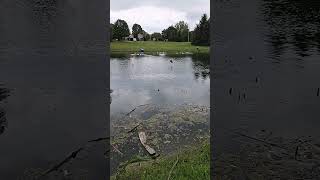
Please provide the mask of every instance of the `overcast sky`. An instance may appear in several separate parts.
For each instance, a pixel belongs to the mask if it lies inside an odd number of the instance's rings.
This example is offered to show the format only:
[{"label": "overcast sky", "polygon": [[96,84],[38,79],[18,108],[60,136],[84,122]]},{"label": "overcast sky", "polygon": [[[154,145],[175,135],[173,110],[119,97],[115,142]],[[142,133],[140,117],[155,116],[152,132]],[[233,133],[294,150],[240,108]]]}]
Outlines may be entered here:
[{"label": "overcast sky", "polygon": [[136,1],[128,0],[110,0],[110,20],[112,24],[118,19],[126,20],[131,32],[132,26],[135,23],[140,24],[145,31],[149,33],[160,32],[164,29],[172,25],[181,20],[187,22],[191,30],[193,30],[195,26],[199,21],[203,13],[207,13],[208,16],[210,16],[210,0],[140,0]]}]

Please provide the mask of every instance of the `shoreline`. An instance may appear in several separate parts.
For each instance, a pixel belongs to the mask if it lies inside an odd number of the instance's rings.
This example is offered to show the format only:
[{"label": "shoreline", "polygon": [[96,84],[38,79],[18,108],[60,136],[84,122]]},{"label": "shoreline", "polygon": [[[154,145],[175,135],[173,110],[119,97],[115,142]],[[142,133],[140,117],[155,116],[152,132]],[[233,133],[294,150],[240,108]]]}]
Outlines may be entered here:
[{"label": "shoreline", "polygon": [[188,42],[173,42],[151,41],[138,41],[134,42],[128,41],[112,41],[110,47],[110,52],[111,54],[115,54],[124,53],[122,54],[131,53],[139,53],[140,48],[144,49],[144,53],[146,54],[151,53],[149,54],[161,53],[174,54],[178,53],[178,54],[182,53],[201,54],[208,53],[209,55],[210,50],[210,46],[195,46],[190,44],[192,43]]}]

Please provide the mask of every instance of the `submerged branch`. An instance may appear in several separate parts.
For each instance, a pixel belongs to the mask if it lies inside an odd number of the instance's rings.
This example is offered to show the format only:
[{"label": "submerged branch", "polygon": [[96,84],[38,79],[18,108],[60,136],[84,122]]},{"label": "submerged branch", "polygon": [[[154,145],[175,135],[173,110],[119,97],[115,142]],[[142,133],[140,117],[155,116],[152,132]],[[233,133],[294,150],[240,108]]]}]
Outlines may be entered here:
[{"label": "submerged branch", "polygon": [[98,142],[104,140],[110,139],[110,137],[101,137],[103,138],[92,139],[94,140],[90,140],[87,142]]},{"label": "submerged branch", "polygon": [[130,133],[136,131],[136,129],[143,123],[139,123],[130,130],[127,132]]},{"label": "submerged branch", "polygon": [[147,105],[151,105],[149,104],[141,104],[143,105],[139,105],[137,106],[128,113],[125,115],[128,116],[133,112],[139,107],[146,106]]},{"label": "submerged branch", "polygon": [[250,139],[264,143],[271,146],[277,147],[282,149],[287,150],[287,149],[277,144],[273,143],[260,139],[254,137],[244,134],[237,132],[233,132],[236,134]]},{"label": "submerged branch", "polygon": [[54,166],[50,169],[49,169],[43,173],[43,177],[44,176],[52,172],[57,170],[66,163],[70,161],[72,159],[76,158],[76,157],[80,151],[84,150],[84,148],[82,147],[80,148],[75,151],[74,151],[62,161]]},{"label": "submerged branch", "polygon": [[[87,144],[85,144],[85,145],[72,152],[72,153],[59,163],[54,166],[46,171],[40,176],[43,176],[48,175],[50,173],[54,171],[56,171],[62,166],[67,163],[72,159],[75,159],[78,154],[82,151],[86,149],[85,148]],[[110,139],[110,137],[101,137],[103,138],[92,139],[94,140],[89,140],[88,143],[93,142],[98,142],[104,140]]]}]

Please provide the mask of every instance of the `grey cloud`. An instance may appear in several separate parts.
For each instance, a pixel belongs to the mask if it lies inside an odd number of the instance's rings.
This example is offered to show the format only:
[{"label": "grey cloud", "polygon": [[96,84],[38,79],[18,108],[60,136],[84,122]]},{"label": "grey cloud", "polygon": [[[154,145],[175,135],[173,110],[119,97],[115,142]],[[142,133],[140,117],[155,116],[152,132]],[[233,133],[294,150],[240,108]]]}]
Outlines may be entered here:
[{"label": "grey cloud", "polygon": [[[190,28],[194,28],[199,21],[202,14],[206,12],[210,16],[210,0],[142,0],[138,1],[126,0],[111,0],[111,10],[115,13],[120,11],[122,12],[130,9],[149,6],[160,8],[168,8],[174,11],[179,12],[184,12],[186,16],[188,24],[189,24]],[[163,27],[159,28],[159,26],[148,24],[147,20],[145,20],[144,27],[152,31],[160,31],[168,27]],[[124,16],[129,16],[125,15],[121,16],[121,13],[117,13],[117,18],[126,20]],[[158,13],[150,14],[145,15],[149,17],[153,15],[162,14]],[[139,11],[139,15],[143,14],[144,10],[142,8],[140,13]],[[181,19],[177,19],[178,22]],[[150,19],[155,19],[151,17]],[[134,14],[131,15],[134,16]],[[162,17],[165,18],[167,17]]]},{"label": "grey cloud", "polygon": [[137,1],[127,0],[111,0],[111,9],[115,11],[119,10],[123,10],[141,6],[151,6],[164,7],[171,8],[176,10],[188,12],[188,11],[192,11],[196,6],[201,12],[202,6],[204,11],[204,9],[210,9],[210,0],[141,0]]}]

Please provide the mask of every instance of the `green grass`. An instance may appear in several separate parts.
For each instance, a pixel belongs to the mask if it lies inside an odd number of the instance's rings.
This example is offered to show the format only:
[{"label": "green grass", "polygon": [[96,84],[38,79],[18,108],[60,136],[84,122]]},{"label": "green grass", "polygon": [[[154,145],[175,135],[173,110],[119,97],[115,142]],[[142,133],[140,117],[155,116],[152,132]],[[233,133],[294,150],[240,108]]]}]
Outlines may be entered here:
[{"label": "green grass", "polygon": [[115,42],[111,42],[111,52],[112,54],[119,53],[137,53],[141,47],[142,48],[143,48],[147,54],[150,53],[162,52],[169,53],[187,53],[185,52],[194,53],[209,53],[209,46],[194,46],[189,42],[174,42],[154,41],[113,41]]},{"label": "green grass", "polygon": [[210,180],[210,147],[208,141],[199,146],[195,147],[170,156],[159,158],[156,160],[143,161],[139,162],[135,161],[130,162],[136,162],[127,166],[118,172],[118,176],[114,176],[110,179],[117,180],[167,180],[168,177],[173,166],[170,178],[172,180]]}]

